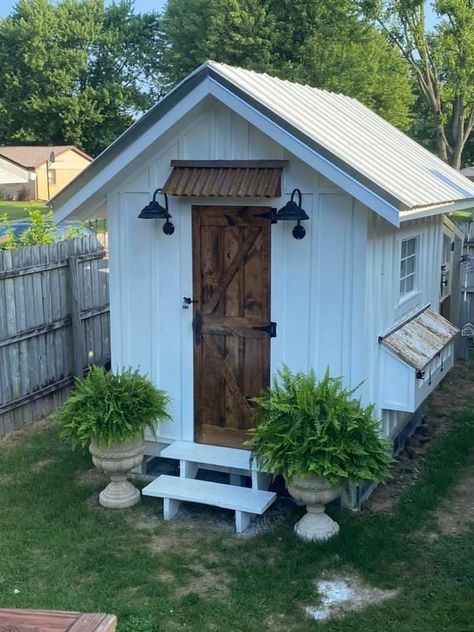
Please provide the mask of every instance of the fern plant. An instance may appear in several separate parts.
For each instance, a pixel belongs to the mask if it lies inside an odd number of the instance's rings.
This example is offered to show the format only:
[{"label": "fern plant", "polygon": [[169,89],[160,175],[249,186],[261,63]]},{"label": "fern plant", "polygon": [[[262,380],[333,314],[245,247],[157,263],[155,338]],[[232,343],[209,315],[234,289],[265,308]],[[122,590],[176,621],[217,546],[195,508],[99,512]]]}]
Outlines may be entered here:
[{"label": "fern plant", "polygon": [[379,482],[385,479],[392,460],[387,442],[381,439],[379,421],[373,417],[374,406],[363,407],[359,400],[353,399],[354,390],[345,389],[340,378],[330,377],[328,369],[319,382],[314,372],[293,374],[285,365],[273,380],[272,386],[262,396],[254,399],[257,404],[256,427],[251,430],[252,438],[246,443],[253,449],[253,456],[261,469],[283,475],[288,483],[295,475],[302,476],[310,474],[325,478],[335,485],[368,481]]},{"label": "fern plant", "polygon": [[168,409],[169,397],[165,392],[159,389],[137,371],[129,369],[117,374],[93,365],[83,379],[76,379],[74,390],[58,412],[57,419],[61,429],[61,437],[71,442],[75,446],[79,445],[83,447],[93,438],[100,447],[109,447],[114,444],[130,440],[136,437],[143,436],[145,427],[150,427],[154,432],[159,422],[171,419]]}]

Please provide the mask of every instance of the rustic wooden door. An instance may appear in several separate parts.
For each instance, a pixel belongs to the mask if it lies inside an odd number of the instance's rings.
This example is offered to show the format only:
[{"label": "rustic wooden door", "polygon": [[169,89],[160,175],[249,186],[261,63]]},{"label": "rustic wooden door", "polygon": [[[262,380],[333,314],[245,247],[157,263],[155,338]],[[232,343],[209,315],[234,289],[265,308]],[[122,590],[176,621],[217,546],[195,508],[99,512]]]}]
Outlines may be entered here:
[{"label": "rustic wooden door", "polygon": [[270,384],[270,336],[274,334],[274,327],[270,322],[270,279],[271,209],[262,207],[220,207],[196,206],[192,208],[193,240],[194,344],[194,417],[195,441],[217,445],[241,448],[248,437],[247,430],[254,425],[254,410],[249,400],[258,395]]}]

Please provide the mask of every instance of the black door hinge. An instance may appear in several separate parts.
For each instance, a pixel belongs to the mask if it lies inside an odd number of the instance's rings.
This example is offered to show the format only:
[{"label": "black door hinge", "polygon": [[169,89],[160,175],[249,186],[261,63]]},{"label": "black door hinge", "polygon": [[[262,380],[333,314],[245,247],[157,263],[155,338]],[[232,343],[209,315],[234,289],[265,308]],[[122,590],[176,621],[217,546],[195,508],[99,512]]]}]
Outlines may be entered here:
[{"label": "black door hinge", "polygon": [[268,325],[264,326],[256,326],[252,327],[252,329],[266,333],[272,338],[275,338],[277,335],[277,324],[276,322],[272,322]]},{"label": "black door hinge", "polygon": [[269,219],[271,220],[271,224],[276,224],[277,222],[277,209],[275,208],[271,208],[270,211],[254,214],[253,217],[261,218],[265,219]]}]

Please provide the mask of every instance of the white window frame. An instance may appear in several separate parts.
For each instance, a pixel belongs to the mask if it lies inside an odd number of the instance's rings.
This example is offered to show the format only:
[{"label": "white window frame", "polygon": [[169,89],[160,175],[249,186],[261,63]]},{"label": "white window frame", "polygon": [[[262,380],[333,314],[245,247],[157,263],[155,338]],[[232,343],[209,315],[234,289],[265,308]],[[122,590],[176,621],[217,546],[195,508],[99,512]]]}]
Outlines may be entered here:
[{"label": "white window frame", "polygon": [[56,183],[56,170],[54,169],[49,168],[48,171],[47,175],[48,179],[48,184],[51,185],[55,185]]},{"label": "white window frame", "polygon": [[[400,263],[399,282],[400,302],[402,303],[409,299],[414,293],[417,293],[418,281],[419,240],[419,236],[412,236],[404,238],[400,242]],[[403,263],[405,263],[405,268],[408,268],[408,264],[412,262],[412,269],[409,271],[405,270],[404,275],[402,272]],[[413,286],[408,290],[402,291],[402,286],[406,286],[410,280]],[[408,252],[408,248],[414,241],[413,252]],[[404,254],[403,250],[406,243],[406,250]]]},{"label": "white window frame", "polygon": [[[411,232],[399,237],[398,244],[398,263],[396,267],[396,284],[398,300],[396,304],[396,319],[402,319],[410,312],[419,306],[422,292],[420,287],[421,265],[423,242],[423,236],[418,232]],[[407,242],[412,239],[416,239],[415,250],[415,262],[413,274],[413,289],[402,295],[400,285],[403,278],[401,274],[403,242]]]}]

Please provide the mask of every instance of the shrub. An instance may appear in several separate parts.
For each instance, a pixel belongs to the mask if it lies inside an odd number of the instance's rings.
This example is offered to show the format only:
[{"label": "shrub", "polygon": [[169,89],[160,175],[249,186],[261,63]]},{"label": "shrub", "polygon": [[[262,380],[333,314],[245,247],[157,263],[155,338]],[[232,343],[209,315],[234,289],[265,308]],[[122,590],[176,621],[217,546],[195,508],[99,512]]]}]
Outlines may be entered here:
[{"label": "shrub", "polygon": [[295,475],[302,476],[311,474],[328,479],[333,484],[368,481],[378,482],[385,479],[392,459],[387,442],[380,438],[380,423],[373,415],[374,406],[363,407],[359,401],[352,398],[354,392],[343,387],[341,378],[331,378],[328,370],[319,382],[313,370],[308,374],[299,373],[293,374],[285,365],[273,380],[272,387],[260,397],[254,400],[257,404],[256,427],[251,431],[252,437],[248,444],[252,447],[254,456],[261,469],[282,474],[289,483]]},{"label": "shrub", "polygon": [[57,419],[60,426],[62,438],[71,442],[73,447],[78,445],[85,447],[93,437],[100,447],[106,447],[143,435],[147,426],[155,432],[158,422],[172,419],[167,409],[170,400],[167,394],[159,389],[137,371],[129,369],[116,374],[96,366],[92,366],[84,379],[76,379],[74,390],[57,414]]},{"label": "shrub", "polygon": [[32,194],[31,188],[24,185],[18,189],[17,194],[17,200],[20,201],[29,201],[33,199]]}]

